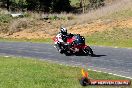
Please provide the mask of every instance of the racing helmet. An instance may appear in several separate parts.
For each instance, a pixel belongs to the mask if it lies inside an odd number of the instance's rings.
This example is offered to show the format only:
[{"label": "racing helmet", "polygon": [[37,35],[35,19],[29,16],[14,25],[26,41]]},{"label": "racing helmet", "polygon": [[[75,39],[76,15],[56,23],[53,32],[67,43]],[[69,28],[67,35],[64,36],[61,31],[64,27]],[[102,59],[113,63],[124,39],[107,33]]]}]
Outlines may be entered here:
[{"label": "racing helmet", "polygon": [[63,27],[61,27],[60,31],[63,35],[67,35],[67,29]]}]

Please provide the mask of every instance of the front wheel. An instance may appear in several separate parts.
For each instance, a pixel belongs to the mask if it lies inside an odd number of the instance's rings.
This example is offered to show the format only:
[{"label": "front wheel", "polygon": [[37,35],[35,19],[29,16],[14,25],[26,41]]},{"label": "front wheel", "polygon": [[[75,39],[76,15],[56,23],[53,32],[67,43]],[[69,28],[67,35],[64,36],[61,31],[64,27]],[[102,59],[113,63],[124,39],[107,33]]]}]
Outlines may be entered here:
[{"label": "front wheel", "polygon": [[90,55],[93,56],[94,55],[92,49],[89,47],[87,47],[83,50],[86,55]]},{"label": "front wheel", "polygon": [[67,56],[71,56],[71,52],[70,51],[66,51],[64,54]]}]

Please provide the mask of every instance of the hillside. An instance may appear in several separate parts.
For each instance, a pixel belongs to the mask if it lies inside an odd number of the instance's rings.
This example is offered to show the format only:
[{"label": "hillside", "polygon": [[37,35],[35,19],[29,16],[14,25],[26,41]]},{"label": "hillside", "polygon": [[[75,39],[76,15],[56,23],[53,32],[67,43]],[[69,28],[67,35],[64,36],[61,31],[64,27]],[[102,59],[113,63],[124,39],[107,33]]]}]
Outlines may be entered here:
[{"label": "hillside", "polygon": [[[85,36],[92,36],[94,33],[106,31],[106,30],[110,31],[116,29],[127,29],[131,30],[132,28],[132,1],[130,0],[118,0],[114,3],[110,4],[99,9],[88,12],[88,13],[76,15],[74,14],[64,14],[66,13],[58,14],[50,14],[51,19],[47,20],[42,19],[42,16],[46,16],[45,15],[33,13],[30,13],[31,16],[29,17],[13,19],[8,23],[1,24],[1,28],[0,29],[3,30],[9,31],[5,33],[1,32],[0,37],[3,38],[17,38],[22,39],[20,38],[29,39],[37,39],[52,38],[58,32],[61,25],[63,25],[68,28],[68,31],[74,33],[78,33]],[[4,25],[6,26],[3,26]]]}]

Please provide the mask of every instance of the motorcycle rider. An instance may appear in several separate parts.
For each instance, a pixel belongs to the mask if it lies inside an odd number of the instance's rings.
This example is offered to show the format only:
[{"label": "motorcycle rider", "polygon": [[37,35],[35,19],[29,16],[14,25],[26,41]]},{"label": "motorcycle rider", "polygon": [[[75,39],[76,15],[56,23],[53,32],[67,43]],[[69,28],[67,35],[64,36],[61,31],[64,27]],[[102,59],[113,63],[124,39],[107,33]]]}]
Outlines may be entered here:
[{"label": "motorcycle rider", "polygon": [[58,50],[61,54],[62,53],[62,49],[61,46],[65,47],[64,46],[68,43],[66,43],[67,39],[69,36],[68,32],[67,34],[67,29],[63,27],[62,28],[61,26],[60,31],[57,35],[56,37],[57,41],[55,42],[55,46]]}]

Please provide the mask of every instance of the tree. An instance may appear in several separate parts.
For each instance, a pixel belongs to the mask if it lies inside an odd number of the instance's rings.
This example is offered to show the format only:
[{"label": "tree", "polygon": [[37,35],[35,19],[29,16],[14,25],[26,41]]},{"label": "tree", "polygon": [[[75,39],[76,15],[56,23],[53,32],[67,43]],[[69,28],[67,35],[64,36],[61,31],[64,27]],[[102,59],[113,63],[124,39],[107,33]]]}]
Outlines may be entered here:
[{"label": "tree", "polygon": [[52,0],[39,0],[40,4],[39,8],[41,11],[48,12],[50,11],[50,7],[51,7]]},{"label": "tree", "polygon": [[68,0],[52,0],[51,8],[52,12],[59,12],[64,11],[69,12],[71,10],[70,1]]},{"label": "tree", "polygon": [[83,0],[80,0],[80,8],[82,8],[82,4]]},{"label": "tree", "polygon": [[90,4],[90,8],[96,9],[102,6],[104,6],[104,0],[89,0]]},{"label": "tree", "polygon": [[82,8],[82,13],[85,13],[87,5],[86,2],[89,0],[80,0],[80,8]]},{"label": "tree", "polygon": [[8,0],[0,0],[0,7],[3,8],[7,8],[5,9],[9,10],[10,1]]},{"label": "tree", "polygon": [[36,11],[51,12],[59,12],[64,11],[69,12],[71,10],[70,1],[68,0],[1,0],[0,3],[1,1],[4,7],[5,5],[4,9],[6,7],[8,11],[10,9],[12,11],[17,11],[22,10],[22,12],[24,8],[25,10],[25,8],[30,11]]},{"label": "tree", "polygon": [[9,12],[9,6],[10,4],[9,0],[7,0],[7,9]]},{"label": "tree", "polygon": [[40,3],[39,0],[26,0],[27,4],[27,10],[31,11],[35,10],[39,10]]},{"label": "tree", "polygon": [[26,0],[11,0],[9,1],[10,5],[10,10],[13,11],[20,11],[21,10],[22,11],[26,8],[27,4]]}]

